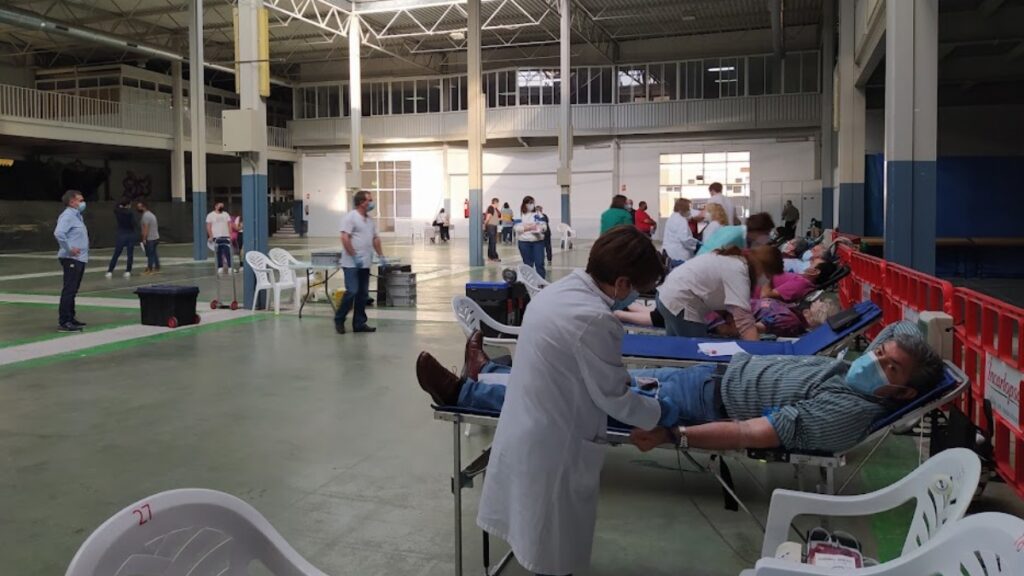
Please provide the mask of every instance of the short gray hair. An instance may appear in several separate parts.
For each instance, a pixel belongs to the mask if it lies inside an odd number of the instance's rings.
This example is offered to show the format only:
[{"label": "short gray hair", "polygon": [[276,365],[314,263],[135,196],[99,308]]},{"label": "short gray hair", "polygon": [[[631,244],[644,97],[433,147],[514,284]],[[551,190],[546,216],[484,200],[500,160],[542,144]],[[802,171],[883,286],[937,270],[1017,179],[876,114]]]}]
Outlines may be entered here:
[{"label": "short gray hair", "polygon": [[69,189],[63,194],[62,199],[63,205],[68,206],[72,200],[73,201],[75,197],[83,195],[80,191],[73,189]]},{"label": "short gray hair", "polygon": [[892,339],[898,346],[914,360],[914,365],[907,385],[915,389],[919,395],[928,392],[940,382],[943,376],[944,370],[943,360],[927,343],[922,337],[908,334],[897,334]]}]

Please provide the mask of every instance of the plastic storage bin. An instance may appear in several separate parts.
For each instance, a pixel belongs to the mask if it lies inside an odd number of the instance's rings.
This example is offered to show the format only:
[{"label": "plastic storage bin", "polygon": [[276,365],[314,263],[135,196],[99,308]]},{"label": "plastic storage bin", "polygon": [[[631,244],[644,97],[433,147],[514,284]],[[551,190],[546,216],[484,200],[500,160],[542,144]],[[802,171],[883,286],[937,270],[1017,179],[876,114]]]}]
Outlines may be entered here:
[{"label": "plastic storage bin", "polygon": [[[475,302],[492,318],[502,324],[511,325],[514,318],[513,309],[513,301],[510,294],[510,286],[504,282],[471,282],[466,284],[466,296]],[[485,337],[498,337],[497,332],[481,323],[481,331]]]},{"label": "plastic storage bin", "polygon": [[193,286],[157,285],[137,288],[135,292],[140,299],[141,321],[143,325],[176,327],[200,323],[200,318],[196,311],[196,304],[200,288]]}]

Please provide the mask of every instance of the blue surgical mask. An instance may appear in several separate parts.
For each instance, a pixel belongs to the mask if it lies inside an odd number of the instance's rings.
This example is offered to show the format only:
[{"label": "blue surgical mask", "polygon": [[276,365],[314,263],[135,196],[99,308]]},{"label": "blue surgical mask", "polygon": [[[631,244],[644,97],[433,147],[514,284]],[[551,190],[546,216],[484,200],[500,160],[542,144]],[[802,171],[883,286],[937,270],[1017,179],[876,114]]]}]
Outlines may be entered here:
[{"label": "blue surgical mask", "polygon": [[639,296],[639,292],[633,288],[623,299],[613,301],[612,308],[613,311],[619,311],[626,310]]},{"label": "blue surgical mask", "polygon": [[369,201],[366,207],[367,212],[369,212],[374,210],[376,205],[374,201]]},{"label": "blue surgical mask", "polygon": [[855,391],[868,396],[874,396],[876,391],[889,383],[877,356],[870,350],[852,362],[845,379],[846,384]]},{"label": "blue surgical mask", "polygon": [[86,201],[82,200],[79,204],[77,208],[77,209],[79,213],[83,213],[86,209]]},{"label": "blue surgical mask", "polygon": [[806,262],[810,261],[813,255],[811,250],[806,250],[801,257],[802,261]]}]

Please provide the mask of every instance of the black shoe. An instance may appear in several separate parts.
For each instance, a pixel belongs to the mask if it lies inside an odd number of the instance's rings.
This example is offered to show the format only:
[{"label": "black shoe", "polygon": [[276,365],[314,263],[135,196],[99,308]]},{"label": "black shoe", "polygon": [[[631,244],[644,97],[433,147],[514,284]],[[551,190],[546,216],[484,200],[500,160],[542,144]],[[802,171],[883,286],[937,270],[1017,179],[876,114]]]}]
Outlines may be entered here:
[{"label": "black shoe", "polygon": [[337,334],[345,334],[346,330],[344,324],[336,324],[335,326],[335,330]]},{"label": "black shoe", "polygon": [[355,333],[371,333],[376,332],[376,328],[369,326],[361,326],[363,327],[354,328],[353,331]]},{"label": "black shoe", "polygon": [[375,302],[376,301],[372,298],[368,298],[365,304],[367,306],[373,306]]},{"label": "black shoe", "polygon": [[67,333],[78,332],[82,332],[83,328],[79,325],[74,324],[68,321],[66,324],[60,325],[58,331]]},{"label": "black shoe", "polygon": [[77,319],[74,319],[69,322],[80,327],[84,327],[88,325],[87,324],[83,322],[78,321]]}]

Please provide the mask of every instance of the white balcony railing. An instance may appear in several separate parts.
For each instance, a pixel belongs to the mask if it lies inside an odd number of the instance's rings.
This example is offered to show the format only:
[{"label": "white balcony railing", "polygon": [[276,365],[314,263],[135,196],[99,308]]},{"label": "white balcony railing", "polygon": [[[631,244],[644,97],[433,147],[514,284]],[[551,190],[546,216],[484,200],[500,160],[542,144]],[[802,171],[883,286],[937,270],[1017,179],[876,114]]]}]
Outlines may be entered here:
[{"label": "white balcony railing", "polygon": [[[128,103],[103,100],[50,91],[44,91],[0,83],[0,117],[7,117],[55,123],[65,125],[98,128],[171,138],[173,134],[174,110],[159,103]],[[269,148],[292,149],[290,135],[287,128],[267,127]],[[218,145],[222,143],[223,130],[221,117],[217,116],[206,116],[206,138],[208,143]],[[190,122],[187,113],[184,122],[185,137],[190,137]]]}]

